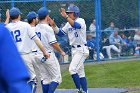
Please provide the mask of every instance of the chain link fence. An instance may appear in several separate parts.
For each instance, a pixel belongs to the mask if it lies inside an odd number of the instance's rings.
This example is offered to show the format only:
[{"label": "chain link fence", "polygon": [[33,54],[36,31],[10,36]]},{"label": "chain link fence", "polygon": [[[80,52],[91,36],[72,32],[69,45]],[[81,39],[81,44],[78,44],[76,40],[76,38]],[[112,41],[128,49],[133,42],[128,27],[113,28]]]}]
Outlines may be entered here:
[{"label": "chain link fence", "polygon": [[[6,20],[5,19],[5,13],[6,9],[10,9],[13,6],[17,7],[21,10],[22,14],[22,20],[24,21],[28,12],[33,11],[37,12],[38,9],[43,6],[47,6],[47,8],[51,11],[50,15],[55,21],[59,27],[63,27],[66,22],[66,21],[60,14],[59,9],[62,7],[66,9],[70,4],[74,4],[78,6],[80,9],[80,17],[84,18],[87,26],[87,39],[90,51],[90,55],[88,59],[89,60],[97,60],[97,53],[99,54],[99,56],[100,60],[104,60],[114,58],[126,58],[131,56],[132,58],[135,54],[135,49],[137,45],[134,44],[137,42],[133,42],[134,40],[135,30],[139,25],[139,4],[138,0],[100,0],[101,5],[100,10],[101,8],[101,15],[98,16],[101,17],[100,23],[101,23],[99,31],[99,37],[96,37],[96,20],[94,20],[99,18],[95,17],[96,13],[95,12],[95,1],[97,0],[11,0],[13,1],[0,0],[0,12],[2,15],[2,21]],[[125,45],[124,41],[121,45],[122,45],[121,50],[115,51],[112,47],[109,40],[110,35],[113,34],[116,29],[117,27],[118,29],[117,30],[119,35],[124,37],[126,37],[122,39],[128,41],[125,43],[130,43],[130,47],[126,47]],[[59,43],[60,41],[60,45],[65,51],[68,55],[63,59],[61,58],[59,53],[56,53],[60,62],[66,62],[70,60],[71,58],[70,47],[68,44],[68,39],[65,37],[57,37]],[[99,47],[97,47],[97,44],[99,44]],[[115,49],[119,47],[117,45]],[[99,48],[99,52],[96,52]],[[108,51],[107,49],[111,48]],[[108,54],[109,52],[110,51],[110,54]],[[112,55],[111,56],[111,57],[108,56]],[[122,49],[125,48],[127,49]]]},{"label": "chain link fence", "polygon": [[135,35],[135,29],[138,28],[139,24],[139,5],[138,0],[118,0],[101,0],[101,36],[102,36],[100,42],[101,43],[100,50],[106,58],[112,59],[115,58],[131,58],[136,57],[137,54],[136,53],[137,42],[136,42],[134,37]]}]

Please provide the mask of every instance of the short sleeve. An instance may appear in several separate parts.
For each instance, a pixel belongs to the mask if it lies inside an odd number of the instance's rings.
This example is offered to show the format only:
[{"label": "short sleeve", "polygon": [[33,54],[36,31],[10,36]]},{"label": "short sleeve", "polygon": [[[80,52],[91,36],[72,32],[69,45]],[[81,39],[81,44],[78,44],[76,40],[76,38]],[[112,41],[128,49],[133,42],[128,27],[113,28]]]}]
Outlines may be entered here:
[{"label": "short sleeve", "polygon": [[85,27],[85,20],[81,18],[78,18],[75,22],[79,23],[82,29],[83,28]]},{"label": "short sleeve", "polygon": [[32,39],[37,35],[35,33],[35,29],[30,26],[28,23],[27,26],[28,32],[27,32],[30,38]]},{"label": "short sleeve", "polygon": [[53,29],[50,27],[47,31],[46,29],[47,32],[48,40],[50,44],[56,43],[57,42]]}]

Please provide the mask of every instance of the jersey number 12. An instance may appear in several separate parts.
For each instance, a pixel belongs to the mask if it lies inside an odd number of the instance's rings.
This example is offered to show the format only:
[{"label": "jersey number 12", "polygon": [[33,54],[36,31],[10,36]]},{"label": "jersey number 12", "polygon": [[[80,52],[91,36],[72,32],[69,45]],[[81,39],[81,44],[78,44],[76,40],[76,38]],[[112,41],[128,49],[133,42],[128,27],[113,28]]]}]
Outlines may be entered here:
[{"label": "jersey number 12", "polygon": [[20,35],[20,30],[14,30],[16,31],[11,31],[11,33],[16,42],[21,42],[22,40],[20,37],[21,33]]}]

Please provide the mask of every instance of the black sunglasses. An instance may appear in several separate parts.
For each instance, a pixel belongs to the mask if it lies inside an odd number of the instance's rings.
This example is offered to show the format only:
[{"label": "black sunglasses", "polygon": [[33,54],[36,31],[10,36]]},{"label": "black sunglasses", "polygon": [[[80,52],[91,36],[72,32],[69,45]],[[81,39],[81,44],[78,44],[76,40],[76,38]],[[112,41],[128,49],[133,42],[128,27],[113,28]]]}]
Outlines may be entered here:
[{"label": "black sunglasses", "polygon": [[67,14],[71,14],[75,12],[66,12]]}]

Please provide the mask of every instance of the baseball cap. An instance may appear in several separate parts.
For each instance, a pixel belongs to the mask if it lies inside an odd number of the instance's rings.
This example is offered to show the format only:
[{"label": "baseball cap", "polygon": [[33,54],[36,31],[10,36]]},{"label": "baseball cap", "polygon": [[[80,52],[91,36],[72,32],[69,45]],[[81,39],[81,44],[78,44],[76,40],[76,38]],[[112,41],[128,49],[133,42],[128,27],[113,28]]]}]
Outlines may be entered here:
[{"label": "baseball cap", "polygon": [[70,5],[67,10],[66,13],[73,12],[80,12],[79,8],[75,5]]},{"label": "baseball cap", "polygon": [[11,8],[9,12],[10,16],[16,16],[22,14],[18,8],[14,7],[12,8]]},{"label": "baseball cap", "polygon": [[28,21],[33,19],[37,17],[38,17],[38,13],[37,15],[34,11],[30,12],[29,12],[27,16],[27,19]]},{"label": "baseball cap", "polygon": [[38,16],[40,17],[44,17],[49,14],[49,12],[47,8],[45,7],[41,7],[38,11]]}]

